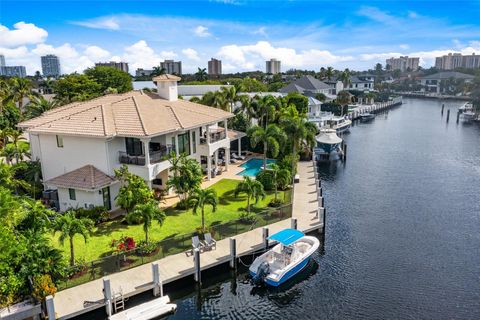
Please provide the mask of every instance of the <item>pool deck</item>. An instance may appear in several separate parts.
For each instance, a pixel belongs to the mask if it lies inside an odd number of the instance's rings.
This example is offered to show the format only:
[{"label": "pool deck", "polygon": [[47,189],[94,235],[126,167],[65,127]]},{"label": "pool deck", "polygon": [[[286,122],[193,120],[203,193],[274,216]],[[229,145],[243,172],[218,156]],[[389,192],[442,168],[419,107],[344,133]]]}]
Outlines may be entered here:
[{"label": "pool deck", "polygon": [[[319,205],[315,180],[313,162],[299,162],[298,169],[300,176],[300,182],[295,185],[294,189],[293,210],[292,217],[297,219],[297,228],[304,232],[308,232],[320,229],[323,225],[322,217],[316,217],[317,210]],[[103,279],[98,279],[87,283],[58,292],[54,298],[54,306],[57,319],[68,319],[98,308],[104,308]],[[152,264],[146,264],[124,271],[109,275],[112,292],[123,292],[124,297],[129,297],[153,289]],[[194,274],[194,267],[193,256],[180,253],[156,261],[159,266],[161,281],[165,284]],[[258,228],[235,236],[237,247],[237,257],[245,256],[262,249],[263,245],[262,228]],[[204,252],[200,255],[201,270],[205,270],[214,266],[228,262],[230,258],[230,239],[224,239],[217,242],[216,250]],[[287,219],[267,226],[271,235],[283,229],[291,227],[291,220]],[[84,307],[85,301],[94,302]],[[227,178],[223,174],[220,178]]]}]

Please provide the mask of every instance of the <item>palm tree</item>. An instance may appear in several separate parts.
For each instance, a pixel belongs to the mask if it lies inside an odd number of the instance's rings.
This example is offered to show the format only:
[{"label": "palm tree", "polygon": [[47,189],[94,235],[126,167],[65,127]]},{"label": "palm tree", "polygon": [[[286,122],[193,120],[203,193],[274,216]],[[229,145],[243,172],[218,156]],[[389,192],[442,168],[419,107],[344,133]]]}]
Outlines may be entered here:
[{"label": "palm tree", "polygon": [[24,229],[28,229],[34,231],[43,231],[49,226],[50,222],[50,218],[53,217],[53,212],[47,209],[40,201],[30,200],[31,201],[26,201],[25,205],[27,209],[27,214],[22,220],[20,226],[24,228]]},{"label": "palm tree", "polygon": [[277,164],[273,163],[268,165],[271,171],[272,175],[272,180],[274,187],[275,195],[274,200],[275,198],[275,202],[277,202],[278,189],[280,185],[287,185],[289,180],[290,180],[290,172],[286,169],[281,169]]},{"label": "palm tree", "polygon": [[152,223],[155,219],[161,226],[166,218],[165,214],[158,206],[158,202],[154,200],[151,200],[146,203],[142,204],[137,204],[132,212],[131,212],[126,216],[126,220],[130,223],[133,221],[143,221],[143,228],[145,235],[145,240],[148,244],[149,241],[148,234],[149,229],[152,225]]},{"label": "palm tree", "polygon": [[334,71],[333,67],[328,67],[325,72],[325,76],[326,76],[328,80],[332,80],[331,79],[334,75]]},{"label": "palm tree", "polygon": [[54,100],[49,101],[42,96],[38,96],[40,97],[34,97],[26,107],[27,109],[28,116],[29,118],[33,118],[37,117],[41,115],[45,112],[50,110],[53,109],[58,106],[58,102]]},{"label": "palm tree", "polygon": [[85,218],[77,218],[74,211],[70,209],[62,215],[58,217],[53,221],[52,226],[53,231],[54,235],[58,232],[60,233],[59,242],[63,245],[66,239],[70,240],[69,241],[70,249],[70,265],[74,266],[75,262],[74,249],[74,245],[73,240],[75,235],[81,235],[84,239],[86,243],[94,224],[92,220]]},{"label": "palm tree", "polygon": [[250,213],[250,199],[254,199],[256,204],[260,198],[265,198],[265,192],[262,184],[258,181],[247,176],[244,176],[244,180],[237,185],[234,192],[235,198],[241,193],[245,193],[247,197],[247,212]]},{"label": "palm tree", "polygon": [[256,99],[255,102],[258,116],[255,118],[259,119],[259,122],[265,129],[269,123],[267,122],[275,119],[275,114],[277,110],[279,103],[275,97],[270,95],[262,97]]},{"label": "palm tree", "polygon": [[189,205],[193,207],[193,213],[196,214],[198,209],[202,210],[201,211],[202,225],[202,229],[205,233],[205,220],[204,216],[205,212],[205,205],[212,205],[212,212],[215,212],[217,207],[218,202],[218,198],[216,193],[214,189],[205,189],[197,188],[192,195],[189,200]]},{"label": "palm tree", "polygon": [[166,74],[166,69],[161,67],[162,66],[155,66],[157,67],[153,67],[153,72],[151,74],[152,77],[155,76],[163,75]]},{"label": "palm tree", "polygon": [[343,82],[344,88],[345,88],[352,84],[351,79],[351,74],[348,68],[347,67],[340,75],[339,80]]},{"label": "palm tree", "polygon": [[284,133],[278,126],[274,124],[269,124],[266,129],[256,125],[252,127],[247,131],[247,135],[250,137],[250,141],[253,147],[256,147],[257,144],[262,143],[263,145],[263,167],[266,169],[267,152],[270,151],[272,156],[275,157],[279,154],[280,149],[280,145],[287,139]]},{"label": "palm tree", "polygon": [[227,111],[229,108],[229,103],[225,95],[222,91],[218,91],[216,92],[215,92],[211,106],[217,108]]},{"label": "palm tree", "polygon": [[12,78],[10,81],[10,93],[7,98],[11,101],[18,102],[19,110],[23,113],[23,99],[26,97],[31,97],[35,94],[31,91],[32,87],[32,83],[29,79],[23,78]]},{"label": "palm tree", "polygon": [[235,102],[238,101],[237,91],[234,85],[230,87],[223,87],[221,88],[221,92],[223,92],[225,99],[230,105],[229,112],[233,112]]},{"label": "palm tree", "polygon": [[317,129],[314,123],[310,122],[303,116],[299,115],[295,113],[296,109],[294,106],[289,106],[287,110],[292,109],[288,111],[283,113],[281,117],[280,122],[287,135],[289,140],[292,144],[292,179],[294,178],[295,172],[295,164],[297,156],[298,151],[303,143],[306,147],[312,148],[315,144],[315,137]]},{"label": "palm tree", "polygon": [[185,156],[181,155],[177,155],[176,151],[175,150],[171,150],[169,154],[169,160],[171,167],[170,165],[170,170],[173,171],[174,177],[177,177],[179,172],[182,159]]},{"label": "palm tree", "polygon": [[351,95],[348,91],[342,90],[337,95],[337,97],[336,102],[341,105],[341,114],[343,117],[344,106],[349,105],[347,104],[351,103]]},{"label": "palm tree", "polygon": [[239,109],[238,108],[236,112],[242,112],[245,114],[249,124],[251,123],[252,116],[253,118],[255,114],[255,111],[253,107],[252,100],[248,95],[243,94],[238,96],[238,100],[240,101],[241,105]]},{"label": "palm tree", "polygon": [[14,154],[16,162],[18,165],[20,159],[22,159],[25,155],[29,156],[28,149],[25,148],[24,143],[22,148],[22,142],[26,142],[26,138],[22,136],[22,132],[13,129],[8,131],[8,136],[10,143],[13,147]]},{"label": "palm tree", "polygon": [[208,74],[207,76],[206,68],[198,68],[198,70],[194,75],[197,81],[204,81],[208,79]]}]

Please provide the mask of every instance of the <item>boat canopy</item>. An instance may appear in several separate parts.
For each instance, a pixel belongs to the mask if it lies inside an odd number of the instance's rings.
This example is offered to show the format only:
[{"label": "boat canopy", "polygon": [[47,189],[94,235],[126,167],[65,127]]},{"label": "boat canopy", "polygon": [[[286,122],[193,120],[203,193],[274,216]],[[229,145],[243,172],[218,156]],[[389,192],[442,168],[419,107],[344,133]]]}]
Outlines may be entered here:
[{"label": "boat canopy", "polygon": [[329,129],[321,131],[320,136],[319,134],[316,138],[316,141],[322,144],[338,144],[342,142],[342,140],[341,138],[337,136],[336,131],[332,129]]},{"label": "boat canopy", "polygon": [[268,239],[269,240],[277,241],[281,243],[286,246],[291,244],[295,242],[305,236],[302,232],[295,229],[285,229],[281,231],[270,236]]}]

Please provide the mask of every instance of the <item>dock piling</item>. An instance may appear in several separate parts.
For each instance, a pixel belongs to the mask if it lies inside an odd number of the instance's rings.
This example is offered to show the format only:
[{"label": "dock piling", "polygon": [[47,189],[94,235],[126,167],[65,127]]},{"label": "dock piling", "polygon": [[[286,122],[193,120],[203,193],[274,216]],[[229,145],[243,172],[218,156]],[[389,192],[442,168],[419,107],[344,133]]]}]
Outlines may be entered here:
[{"label": "dock piling", "polygon": [[268,243],[269,231],[268,227],[264,227],[262,228],[262,232],[263,246],[264,250],[267,250],[268,248]]},{"label": "dock piling", "polygon": [[194,280],[199,283],[201,283],[201,276],[200,257],[200,253],[199,249],[195,249],[194,252],[194,268],[195,266]]},{"label": "dock piling", "polygon": [[323,197],[319,197],[319,199],[321,207],[324,207],[324,197],[322,196]]},{"label": "dock piling", "polygon": [[50,295],[46,297],[46,307],[48,316],[48,320],[54,320],[56,319],[55,312],[53,296],[51,295]]},{"label": "dock piling", "polygon": [[293,229],[297,229],[297,219],[295,218],[291,218],[291,228]]},{"label": "dock piling", "polygon": [[319,197],[323,197],[323,188],[321,187],[319,187],[318,192]]},{"label": "dock piling", "polygon": [[112,298],[112,294],[110,280],[108,277],[104,277],[103,280],[103,290],[104,298],[106,309],[106,314],[110,316],[112,312],[112,304],[111,306]]},{"label": "dock piling", "polygon": [[457,114],[456,123],[458,124],[459,123],[460,111],[458,111]]},{"label": "dock piling", "polygon": [[152,268],[152,274],[154,287],[153,288],[153,295],[156,296],[163,296],[163,284],[160,278],[159,270],[159,266],[157,262],[151,264]]},{"label": "dock piling", "polygon": [[343,161],[346,161],[347,157],[347,144],[343,144]]},{"label": "dock piling", "polygon": [[230,240],[230,258],[229,265],[230,263],[230,268],[235,269],[236,269],[236,239],[231,237],[229,240]]},{"label": "dock piling", "polygon": [[443,116],[444,113],[444,109],[445,105],[443,104],[442,103],[441,115]]},{"label": "dock piling", "polygon": [[446,121],[448,124],[449,120],[450,114],[450,109],[447,110],[447,116]]}]

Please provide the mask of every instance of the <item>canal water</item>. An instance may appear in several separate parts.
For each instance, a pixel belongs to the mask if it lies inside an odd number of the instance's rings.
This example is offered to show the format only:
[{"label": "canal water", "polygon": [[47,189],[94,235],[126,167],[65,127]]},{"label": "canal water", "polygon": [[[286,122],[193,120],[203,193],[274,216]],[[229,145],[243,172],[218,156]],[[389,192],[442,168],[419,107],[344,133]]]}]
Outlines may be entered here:
[{"label": "canal water", "polygon": [[[190,283],[165,288],[178,305],[178,311],[168,319],[480,319],[480,125],[456,124],[456,109],[461,103],[445,102],[445,113],[442,118],[440,101],[405,99],[403,105],[379,115],[371,123],[357,123],[344,137],[348,147],[348,162],[321,166],[320,170],[327,207],[327,221],[325,242],[322,250],[315,254],[313,262],[301,276],[280,290],[253,287],[248,280],[246,266],[235,275],[226,268],[211,271],[203,275],[204,284],[199,291]],[[446,123],[446,111],[449,107],[451,111],[450,123]]]}]

